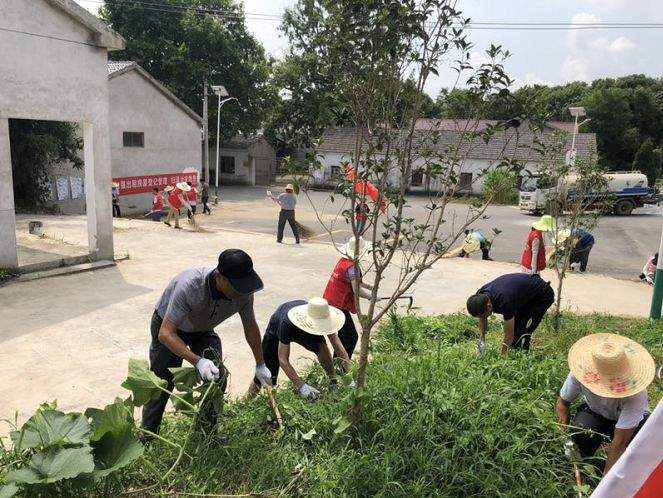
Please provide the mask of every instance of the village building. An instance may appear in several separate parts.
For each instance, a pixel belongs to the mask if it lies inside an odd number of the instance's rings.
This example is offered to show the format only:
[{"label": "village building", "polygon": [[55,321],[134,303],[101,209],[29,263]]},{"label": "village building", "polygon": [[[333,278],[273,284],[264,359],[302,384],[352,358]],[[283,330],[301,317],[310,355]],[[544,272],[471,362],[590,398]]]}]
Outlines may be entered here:
[{"label": "village building", "polygon": [[[219,185],[269,185],[275,181],[276,173],[276,152],[273,146],[261,135],[246,137],[239,135],[228,141],[221,141],[219,151]],[[216,151],[215,147],[210,147],[210,184],[215,185],[216,163]]]},{"label": "village building", "polygon": [[111,210],[111,173],[108,78],[107,68],[108,52],[125,48],[125,40],[94,16],[71,0],[3,0],[0,4],[0,122],[0,237],[0,268],[15,268],[19,266],[16,230],[9,119],[51,120],[79,123],[84,143],[84,172],[87,182],[85,190],[89,252],[91,259],[110,259],[114,258]]}]

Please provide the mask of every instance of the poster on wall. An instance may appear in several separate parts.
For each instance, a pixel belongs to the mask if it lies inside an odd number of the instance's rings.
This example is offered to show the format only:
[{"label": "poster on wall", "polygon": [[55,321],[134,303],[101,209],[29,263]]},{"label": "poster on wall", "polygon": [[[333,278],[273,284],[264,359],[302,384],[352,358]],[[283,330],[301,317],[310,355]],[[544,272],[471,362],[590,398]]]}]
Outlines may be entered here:
[{"label": "poster on wall", "polygon": [[82,177],[69,177],[70,184],[71,188],[71,195],[72,199],[78,199],[84,197],[84,186]]},{"label": "poster on wall", "polygon": [[59,201],[68,200],[70,197],[69,181],[68,177],[58,177],[56,181],[57,199]]},{"label": "poster on wall", "polygon": [[198,171],[175,173],[166,173],[158,175],[151,175],[113,178],[113,182],[119,183],[119,196],[131,195],[151,192],[153,188],[157,188],[161,190],[168,185],[174,185],[180,182],[190,182],[196,186],[198,182]]}]

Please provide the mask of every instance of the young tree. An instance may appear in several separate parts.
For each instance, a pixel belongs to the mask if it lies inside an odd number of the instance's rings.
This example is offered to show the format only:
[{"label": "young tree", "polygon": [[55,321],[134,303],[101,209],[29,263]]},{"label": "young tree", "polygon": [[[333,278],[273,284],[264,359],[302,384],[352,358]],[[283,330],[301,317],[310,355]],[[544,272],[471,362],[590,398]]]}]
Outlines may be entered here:
[{"label": "young tree", "polygon": [[[363,284],[370,284],[370,297],[365,305],[355,296],[362,331],[356,384],[359,390],[365,386],[371,333],[381,319],[403,294],[409,290],[423,272],[439,260],[470,224],[482,216],[490,198],[461,215],[445,216],[447,205],[460,185],[460,178],[472,149],[484,145],[499,136],[505,149],[509,140],[517,142],[519,134],[511,128],[518,122],[501,123],[478,131],[478,121],[484,114],[486,105],[497,96],[507,96],[510,81],[501,63],[509,53],[496,45],[486,51],[486,61],[474,68],[470,62],[471,45],[464,29],[469,21],[454,6],[456,2],[439,0],[361,1],[302,0],[295,8],[298,13],[308,12],[295,38],[305,50],[319,54],[319,74],[332,79],[334,96],[354,127],[353,146],[348,152],[348,170],[331,201],[340,196],[342,201],[338,216],[351,227],[356,243],[354,264],[359,268]],[[473,110],[462,130],[451,132],[439,130],[434,126],[424,130],[415,125],[425,110],[424,89],[430,77],[453,67],[469,88],[468,106]],[[424,219],[416,219],[408,210],[408,192],[412,173],[422,170],[430,186]],[[374,242],[365,262],[359,256],[359,228],[354,218],[355,208],[365,202],[373,206],[369,216],[369,228],[362,234]],[[487,169],[516,169],[521,166],[505,154]],[[323,207],[314,205],[320,221],[333,239],[334,220],[322,216]],[[381,299],[387,274],[393,279],[386,297]],[[410,81],[415,83],[415,91],[407,91],[408,105],[402,103]],[[359,414],[361,403],[359,395],[353,414]]]}]

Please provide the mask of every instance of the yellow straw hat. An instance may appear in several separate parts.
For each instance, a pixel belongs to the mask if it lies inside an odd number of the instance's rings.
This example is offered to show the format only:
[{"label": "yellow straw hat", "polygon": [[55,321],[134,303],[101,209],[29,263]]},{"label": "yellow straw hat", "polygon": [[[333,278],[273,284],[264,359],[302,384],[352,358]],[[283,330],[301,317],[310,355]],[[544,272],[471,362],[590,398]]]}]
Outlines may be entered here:
[{"label": "yellow straw hat", "polygon": [[326,299],[318,297],[310,298],[307,304],[294,307],[289,310],[287,315],[291,322],[299,329],[314,335],[324,336],[338,332],[342,327],[345,322],[345,317],[342,311],[334,307],[329,305]]},{"label": "yellow straw hat", "polygon": [[549,215],[543,215],[540,220],[536,221],[537,222],[532,223],[532,227],[538,230],[543,231],[555,231],[555,220]]},{"label": "yellow straw hat", "polygon": [[185,182],[181,182],[176,184],[177,188],[184,192],[188,192],[191,190],[191,186],[190,186]]},{"label": "yellow straw hat", "polygon": [[580,339],[570,348],[568,356],[569,369],[579,382],[596,395],[607,398],[622,398],[634,395],[644,390],[653,381],[655,374],[655,364],[653,358],[643,346],[627,337],[609,333],[599,333],[586,336]]},{"label": "yellow straw hat", "polygon": [[468,235],[464,240],[462,248],[464,252],[468,254],[473,253],[480,249],[480,241],[477,239]]}]

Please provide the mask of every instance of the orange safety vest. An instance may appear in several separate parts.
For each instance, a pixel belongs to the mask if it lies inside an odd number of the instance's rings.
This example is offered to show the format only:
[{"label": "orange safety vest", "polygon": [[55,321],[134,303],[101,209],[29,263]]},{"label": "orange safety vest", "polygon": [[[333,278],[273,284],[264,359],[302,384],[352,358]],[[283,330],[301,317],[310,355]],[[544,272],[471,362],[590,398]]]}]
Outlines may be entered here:
[{"label": "orange safety vest", "polygon": [[535,229],[531,229],[527,239],[521,261],[521,265],[526,268],[532,270],[533,243],[537,238],[539,241],[539,249],[537,257],[537,270],[543,270],[546,266],[546,259],[544,239],[541,231]]},{"label": "orange safety vest", "polygon": [[348,311],[351,313],[356,313],[355,296],[352,284],[348,278],[348,270],[354,266],[354,261],[345,258],[341,258],[336,265],[329,280],[323,295],[330,305],[340,309]]}]

